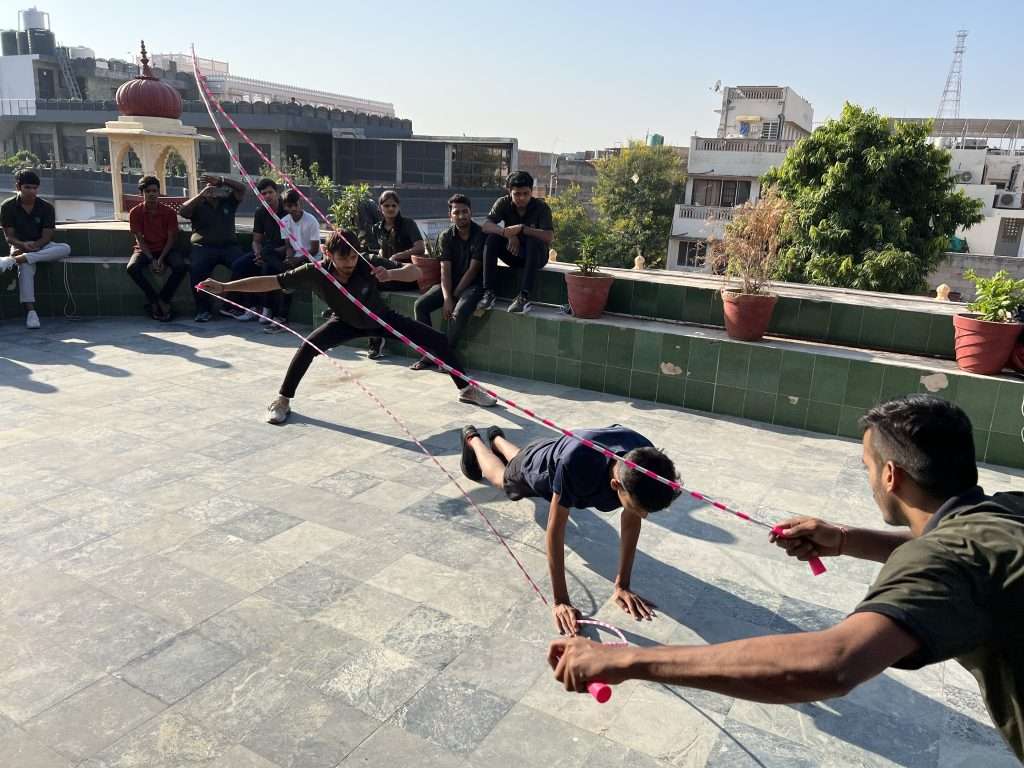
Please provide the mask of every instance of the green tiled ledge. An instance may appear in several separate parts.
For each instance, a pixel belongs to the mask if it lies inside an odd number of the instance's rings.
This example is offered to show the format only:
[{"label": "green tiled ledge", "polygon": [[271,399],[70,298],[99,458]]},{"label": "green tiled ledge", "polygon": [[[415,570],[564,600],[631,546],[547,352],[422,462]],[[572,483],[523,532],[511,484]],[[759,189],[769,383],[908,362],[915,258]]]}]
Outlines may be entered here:
[{"label": "green tiled ledge", "polygon": [[[961,372],[951,363],[897,355],[877,355],[815,343],[783,341],[748,343],[729,340],[722,331],[607,317],[594,321],[577,320],[549,310],[537,310],[523,317],[495,310],[471,321],[459,350],[465,364],[472,369],[522,377],[817,432],[856,438],[861,435],[856,422],[868,407],[893,397],[916,392],[931,392],[961,405],[973,420],[979,460],[1024,469],[1023,415],[1024,381],[1008,377],[984,377]],[[387,301],[400,312],[411,313],[416,294],[390,294]],[[407,354],[399,344],[390,345],[394,353]]]}]

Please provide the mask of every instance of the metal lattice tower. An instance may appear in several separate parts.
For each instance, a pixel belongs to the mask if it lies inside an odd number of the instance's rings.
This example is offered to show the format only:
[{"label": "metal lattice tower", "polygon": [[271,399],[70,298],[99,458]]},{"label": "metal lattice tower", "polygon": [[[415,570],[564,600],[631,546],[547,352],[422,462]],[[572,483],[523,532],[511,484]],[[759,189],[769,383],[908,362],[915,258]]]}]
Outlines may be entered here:
[{"label": "metal lattice tower", "polygon": [[956,34],[956,43],[952,61],[935,119],[950,118],[958,118],[960,113],[960,103],[962,87],[962,79],[965,43],[969,31],[961,29]]}]

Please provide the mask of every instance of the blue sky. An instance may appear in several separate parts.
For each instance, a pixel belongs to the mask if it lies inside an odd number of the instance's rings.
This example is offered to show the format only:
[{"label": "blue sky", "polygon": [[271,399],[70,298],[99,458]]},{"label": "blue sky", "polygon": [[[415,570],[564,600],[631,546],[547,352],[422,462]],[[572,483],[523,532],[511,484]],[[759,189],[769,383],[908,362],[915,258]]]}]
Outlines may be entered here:
[{"label": "blue sky", "polygon": [[[952,56],[956,29],[969,29],[961,116],[1024,118],[1024,102],[1019,95],[1019,71],[1008,71],[1019,54],[1018,28],[1005,16],[1012,4],[984,13],[963,2],[904,0],[846,2],[782,0],[772,3],[678,2],[549,2],[456,3],[316,1],[292,4],[266,0],[149,2],[111,0],[94,6],[77,0],[38,0],[60,42],[91,46],[99,56],[127,58],[143,37],[152,52],[184,52],[194,42],[200,55],[230,61],[232,72],[393,102],[419,133],[517,137],[523,149],[566,151],[607,146],[652,132],[662,133],[670,143],[687,144],[692,133],[710,134],[717,124],[712,84],[787,84],[813,103],[816,122],[838,114],[845,99],[897,116],[931,116],[936,111]],[[4,10],[0,27],[16,26],[15,12]]]}]

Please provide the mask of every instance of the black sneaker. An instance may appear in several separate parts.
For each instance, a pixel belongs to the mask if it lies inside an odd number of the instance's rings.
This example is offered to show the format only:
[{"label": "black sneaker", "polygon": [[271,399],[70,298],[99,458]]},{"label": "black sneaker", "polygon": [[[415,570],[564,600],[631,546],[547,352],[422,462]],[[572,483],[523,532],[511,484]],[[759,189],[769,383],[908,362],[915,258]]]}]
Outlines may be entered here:
[{"label": "black sneaker", "polygon": [[496,295],[494,291],[486,290],[477,306],[477,311],[486,311],[492,309],[496,299]]},{"label": "black sneaker", "polygon": [[526,293],[520,293],[508,308],[508,313],[520,313],[524,314],[528,312],[532,306]]},{"label": "black sneaker", "polygon": [[374,360],[382,359],[384,356],[384,339],[381,337],[371,337],[368,342],[368,358]]},{"label": "black sneaker", "polygon": [[497,437],[506,437],[504,432],[500,427],[492,426],[486,430],[487,441],[490,446],[492,451],[500,458],[504,461],[502,454],[497,451],[494,445],[494,442]]},{"label": "black sneaker", "polygon": [[480,436],[475,426],[467,425],[461,430],[462,446],[460,467],[462,472],[467,478],[476,482],[480,482],[482,478],[482,471],[477,460],[475,453],[468,441],[472,438],[479,438]]}]

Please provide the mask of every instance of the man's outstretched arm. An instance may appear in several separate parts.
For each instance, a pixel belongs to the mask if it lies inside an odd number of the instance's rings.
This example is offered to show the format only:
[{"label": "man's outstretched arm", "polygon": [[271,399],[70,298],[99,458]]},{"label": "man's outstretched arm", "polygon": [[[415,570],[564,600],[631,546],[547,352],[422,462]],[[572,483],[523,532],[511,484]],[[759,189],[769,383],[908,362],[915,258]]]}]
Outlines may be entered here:
[{"label": "man's outstretched arm", "polygon": [[823,631],[752,638],[706,646],[614,647],[579,638],[555,640],[549,648],[549,662],[566,689],[585,693],[589,681],[598,680],[613,684],[633,678],[712,691],[733,697],[775,704],[809,702],[841,696],[920,648],[920,642],[896,622],[878,613],[865,612],[854,614],[832,628]]}]

